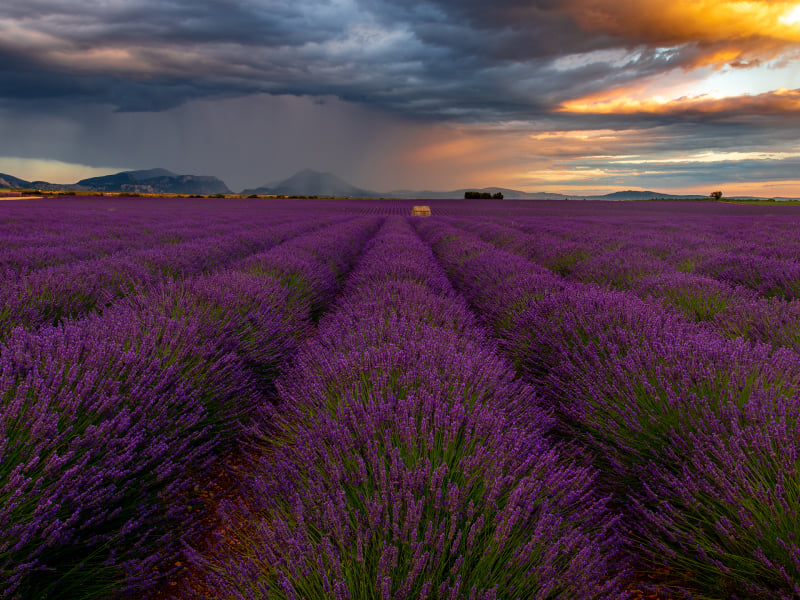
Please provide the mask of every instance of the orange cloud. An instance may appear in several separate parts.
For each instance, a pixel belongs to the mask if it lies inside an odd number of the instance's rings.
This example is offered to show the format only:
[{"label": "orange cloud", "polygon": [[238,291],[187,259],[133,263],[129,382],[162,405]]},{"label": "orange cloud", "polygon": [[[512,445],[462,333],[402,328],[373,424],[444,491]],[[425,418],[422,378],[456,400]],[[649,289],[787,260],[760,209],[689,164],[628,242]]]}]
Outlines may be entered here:
[{"label": "orange cloud", "polygon": [[562,103],[556,112],[596,114],[643,114],[676,115],[696,113],[713,114],[725,113],[762,114],[776,114],[800,111],[800,90],[779,89],[768,93],[719,98],[706,95],[681,97],[676,99],[670,99],[657,96],[644,96],[639,93],[641,88],[632,86],[628,88],[602,92]]},{"label": "orange cloud", "polygon": [[790,17],[799,4],[795,1],[786,0],[568,0],[564,6],[576,22],[587,31],[606,33],[622,37],[636,37],[662,44],[679,44],[689,42],[714,42],[740,40],[756,36],[796,42],[800,40],[800,26]]},{"label": "orange cloud", "polygon": [[749,66],[780,57],[787,49],[800,47],[800,12],[796,0],[567,0],[562,7],[579,26],[588,32],[612,35],[637,44],[646,44],[652,47],[670,48],[692,44],[695,50],[681,53],[681,66],[688,68],[708,66],[720,67],[727,64],[734,66]]},{"label": "orange cloud", "polygon": [[443,161],[459,159],[466,159],[479,153],[486,146],[480,140],[474,137],[460,137],[457,139],[448,139],[441,141],[436,140],[415,150],[412,154],[409,154],[408,159],[414,162],[426,163],[434,161]]}]

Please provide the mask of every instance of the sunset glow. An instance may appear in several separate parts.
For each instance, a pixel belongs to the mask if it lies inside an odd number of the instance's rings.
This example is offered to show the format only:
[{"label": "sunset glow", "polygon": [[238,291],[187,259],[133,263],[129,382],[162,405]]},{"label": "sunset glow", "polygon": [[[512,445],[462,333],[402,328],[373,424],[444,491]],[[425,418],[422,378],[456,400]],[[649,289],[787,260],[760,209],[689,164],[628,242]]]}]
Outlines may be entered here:
[{"label": "sunset glow", "polygon": [[624,189],[699,190],[728,183],[738,189],[793,189],[800,198],[795,173],[800,172],[800,4],[795,0],[571,0],[555,3],[467,3],[439,0],[414,7],[384,2],[298,0],[276,12],[259,0],[221,8],[218,2],[178,0],[158,5],[140,0],[103,3],[102,11],[86,3],[8,1],[0,9],[0,54],[7,84],[0,88],[0,139],[15,141],[0,149],[9,176],[36,173],[38,179],[64,182],[112,165],[218,176],[234,190],[253,188],[308,168],[331,172],[358,186],[382,193],[393,190],[444,190],[493,186],[554,193]]},{"label": "sunset glow", "polygon": [[753,37],[770,38],[792,41],[800,40],[800,33],[795,26],[798,11],[797,2],[758,0],[749,1],[731,0],[674,0],[667,2],[660,0],[648,0],[637,2],[621,2],[617,0],[567,0],[564,9],[586,29],[625,36],[650,35],[661,41],[680,43],[699,41],[711,42],[744,40]]},{"label": "sunset glow", "polygon": [[785,25],[795,25],[800,23],[800,6],[797,6],[779,18],[779,21]]},{"label": "sunset glow", "polygon": [[729,96],[719,95],[685,96],[671,99],[661,96],[643,97],[635,95],[627,95],[623,92],[601,95],[565,102],[558,110],[565,112],[601,114],[634,114],[638,113],[661,114],[710,113],[730,112],[737,110],[794,112],[800,110],[800,91],[796,90],[779,89],[771,93],[754,96]]}]

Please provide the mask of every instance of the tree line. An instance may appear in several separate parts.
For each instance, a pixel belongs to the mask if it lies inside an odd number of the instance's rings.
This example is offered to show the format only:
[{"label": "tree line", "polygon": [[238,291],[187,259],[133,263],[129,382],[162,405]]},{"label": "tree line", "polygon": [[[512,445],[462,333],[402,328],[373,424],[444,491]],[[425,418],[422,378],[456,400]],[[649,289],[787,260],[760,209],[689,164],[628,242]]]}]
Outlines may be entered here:
[{"label": "tree line", "polygon": [[503,199],[504,195],[500,192],[493,194],[488,192],[466,191],[464,194],[464,199]]}]

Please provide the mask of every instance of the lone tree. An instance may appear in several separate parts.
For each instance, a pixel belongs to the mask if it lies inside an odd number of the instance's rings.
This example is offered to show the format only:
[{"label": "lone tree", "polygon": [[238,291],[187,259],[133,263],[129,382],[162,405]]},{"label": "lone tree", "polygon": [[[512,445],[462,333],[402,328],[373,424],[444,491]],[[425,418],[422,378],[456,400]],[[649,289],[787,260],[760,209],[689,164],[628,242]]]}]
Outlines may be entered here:
[{"label": "lone tree", "polygon": [[710,194],[710,197],[716,200],[720,200],[722,197],[722,191],[715,191]]}]

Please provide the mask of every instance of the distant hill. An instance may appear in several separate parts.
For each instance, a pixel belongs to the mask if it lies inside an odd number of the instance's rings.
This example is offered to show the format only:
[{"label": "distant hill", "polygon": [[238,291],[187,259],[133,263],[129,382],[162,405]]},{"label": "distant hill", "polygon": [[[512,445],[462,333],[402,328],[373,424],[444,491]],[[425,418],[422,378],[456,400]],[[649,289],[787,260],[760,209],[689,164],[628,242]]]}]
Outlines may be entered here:
[{"label": "distant hill", "polygon": [[17,189],[27,189],[32,187],[30,182],[21,179],[10,175],[0,173],[0,188]]},{"label": "distant hill", "polygon": [[267,184],[257,188],[246,189],[240,192],[244,195],[258,194],[266,195],[331,196],[338,197],[367,198],[436,199],[456,199],[463,198],[466,191],[480,191],[494,194],[500,192],[506,199],[563,199],[565,195],[545,192],[530,193],[501,187],[475,188],[467,188],[450,191],[414,190],[394,190],[386,192],[379,192],[358,187],[351,184],[332,174],[305,169],[284,180]]},{"label": "distant hill", "polygon": [[587,199],[606,200],[643,200],[663,198],[664,199],[671,198],[690,199],[694,198],[699,199],[708,199],[708,196],[694,195],[684,195],[668,194],[651,191],[645,191],[627,190],[610,193],[605,195],[586,197]]},{"label": "distant hill", "polygon": [[140,193],[189,194],[211,195],[220,193],[227,194],[232,193],[224,182],[212,176],[178,175],[165,169],[157,169],[126,171],[111,175],[84,179],[75,184],[56,184],[44,181],[28,181],[5,174],[0,174],[0,187],[14,189],[36,189],[48,191],[63,191],[67,190],[105,192]]},{"label": "distant hill", "polygon": [[83,187],[76,184],[57,184],[44,181],[34,181],[29,184],[31,189],[46,191],[86,191],[86,188]]},{"label": "distant hill", "polygon": [[383,197],[392,198],[417,199],[463,199],[465,192],[469,191],[484,192],[495,194],[499,192],[503,194],[504,199],[528,199],[557,200],[564,199],[566,196],[562,194],[543,192],[526,192],[507,188],[497,187],[488,187],[486,188],[467,188],[449,191],[440,191],[424,190],[420,191],[410,190],[393,190],[382,195]]},{"label": "distant hill", "polygon": [[548,192],[526,192],[507,188],[495,187],[469,188],[443,192],[439,191],[430,191],[396,190],[383,194],[384,197],[393,198],[416,199],[462,199],[466,191],[487,192],[493,194],[500,192],[506,200],[516,199],[521,200],[562,200],[566,199],[575,200],[594,200],[609,201],[663,199],[673,198],[684,199],[708,199],[708,196],[698,195],[684,195],[668,194],[651,191],[641,191],[631,190],[615,192],[604,195],[589,196],[569,194],[563,194]]},{"label": "distant hill", "polygon": [[[386,192],[377,192],[355,186],[330,173],[304,169],[286,179],[240,192],[244,195],[324,196],[358,198],[436,199],[463,199],[465,191],[487,192],[493,194],[502,193],[505,200],[582,200],[619,201],[661,199],[688,199],[709,200],[707,195],[678,195],[645,190],[625,190],[602,195],[588,196],[547,192],[526,192],[503,187],[465,188],[448,191],[418,190],[403,189]],[[213,176],[179,175],[162,168],[126,171],[111,175],[84,179],[75,184],[56,184],[43,181],[28,181],[0,172],[0,188],[17,189],[35,189],[47,191],[84,191],[128,193],[162,193],[166,194],[201,195],[228,194],[232,193],[223,181]],[[775,200],[797,200],[782,197]]]},{"label": "distant hill", "polygon": [[151,170],[128,171],[106,176],[90,178],[79,181],[77,185],[86,190],[102,192],[149,193],[213,195],[220,193],[227,194],[232,193],[224,182],[213,176],[178,175],[164,169],[149,169]]},{"label": "distant hill", "polygon": [[652,191],[630,190],[614,192],[609,194],[592,196],[574,195],[549,192],[528,192],[502,187],[466,188],[447,191],[399,189],[386,192],[377,192],[355,186],[330,173],[324,173],[309,169],[305,169],[284,180],[241,191],[242,195],[268,195],[325,196],[359,198],[438,199],[463,199],[466,191],[486,192],[491,194],[502,193],[505,200],[550,200],[577,199],[614,201],[629,200],[645,200],[658,198],[707,199],[706,195],[682,195],[668,194]]},{"label": "distant hill", "polygon": [[375,198],[383,196],[380,193],[351,185],[333,174],[305,169],[284,180],[262,186],[258,188],[244,190],[241,194],[248,195],[254,194],[265,195],[287,195],[353,197]]},{"label": "distant hill", "polygon": [[641,191],[631,190],[615,192],[604,195],[591,196],[563,194],[548,192],[526,192],[518,190],[498,187],[489,187],[485,188],[469,188],[443,192],[439,191],[431,191],[395,190],[384,194],[385,197],[415,199],[457,199],[464,198],[465,191],[487,192],[493,194],[500,192],[506,200],[516,199],[523,200],[583,200],[619,201],[626,200],[646,200],[658,198],[703,199],[708,199],[708,196],[696,195],[682,195],[668,194],[651,191]]}]

